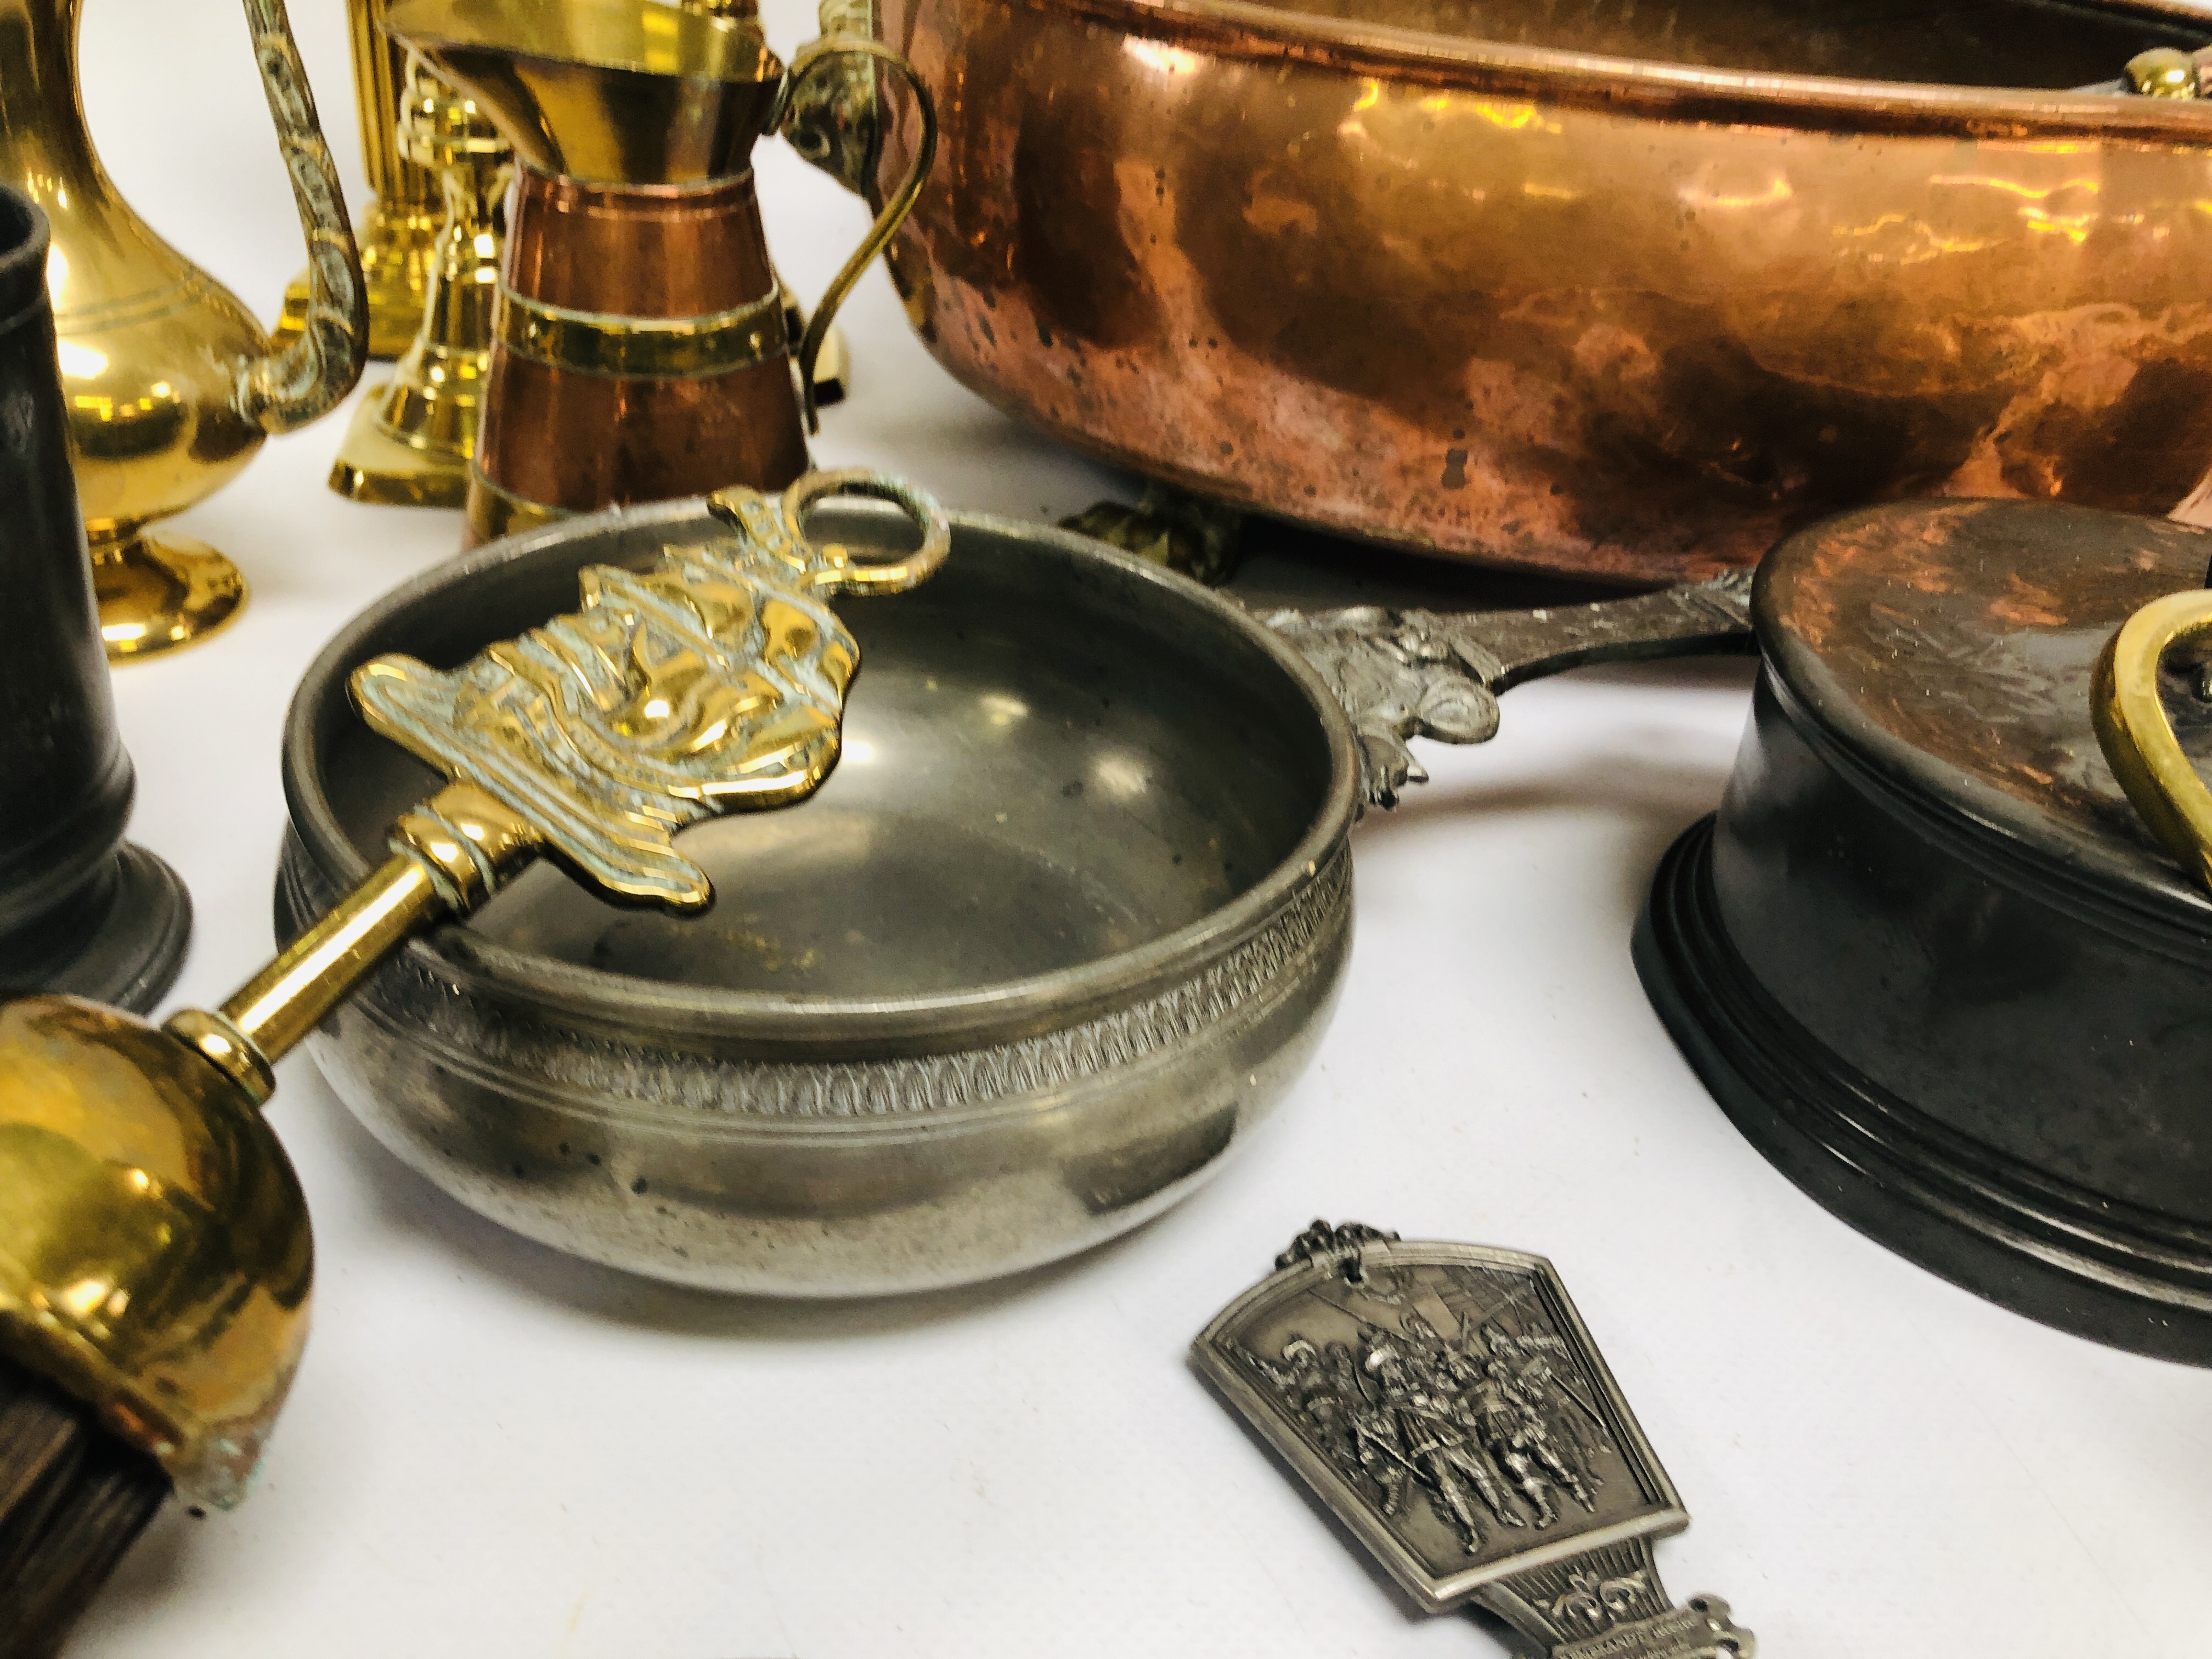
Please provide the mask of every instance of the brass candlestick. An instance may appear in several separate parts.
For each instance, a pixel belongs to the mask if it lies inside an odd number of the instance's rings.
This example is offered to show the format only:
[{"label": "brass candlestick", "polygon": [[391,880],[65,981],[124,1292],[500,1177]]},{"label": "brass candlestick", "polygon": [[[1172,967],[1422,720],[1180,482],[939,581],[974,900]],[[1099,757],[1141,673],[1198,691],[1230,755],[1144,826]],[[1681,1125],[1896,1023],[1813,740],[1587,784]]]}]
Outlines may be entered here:
[{"label": "brass candlestick", "polygon": [[304,426],[343,398],[360,375],[366,329],[361,271],[343,202],[281,0],[244,0],[273,121],[287,158],[301,223],[311,247],[313,298],[305,331],[283,347],[273,344],[237,298],[162,241],[121,198],[100,163],[87,131],[77,82],[76,42],[81,0],[0,0],[0,179],[24,190],[48,215],[54,238],[48,269],[76,478],[89,543],[105,644],[111,659],[161,651],[204,636],[233,617],[246,596],[243,579],[223,556],[195,542],[149,535],[146,526],[209,495],[241,470],[267,435]]},{"label": "brass candlestick", "polygon": [[[389,361],[404,355],[416,337],[427,304],[444,209],[434,169],[410,156],[394,132],[404,110],[406,52],[382,30],[384,0],[347,0],[356,106],[363,155],[363,171],[374,197],[361,222],[359,244],[368,306],[368,356]],[[289,286],[276,332],[280,341],[301,331],[308,301],[308,276],[304,273]]]},{"label": "brass candlestick", "polygon": [[459,507],[465,504],[489,359],[503,236],[503,199],[511,173],[512,152],[473,100],[447,85],[418,58],[410,57],[397,131],[401,155],[439,179],[445,203],[445,218],[428,268],[428,283],[420,329],[388,385],[362,403],[329,477],[330,488],[352,499],[390,504]]}]

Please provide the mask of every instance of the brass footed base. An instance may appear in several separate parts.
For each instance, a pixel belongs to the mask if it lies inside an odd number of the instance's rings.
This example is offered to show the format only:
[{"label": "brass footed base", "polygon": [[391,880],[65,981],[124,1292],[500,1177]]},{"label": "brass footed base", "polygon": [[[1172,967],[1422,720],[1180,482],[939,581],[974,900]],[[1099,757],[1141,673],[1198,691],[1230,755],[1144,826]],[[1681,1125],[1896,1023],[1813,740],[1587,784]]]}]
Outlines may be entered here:
[{"label": "brass footed base", "polygon": [[222,628],[242,609],[248,593],[243,575],[228,558],[205,544],[182,537],[154,538],[142,531],[119,541],[94,539],[90,547],[103,641],[111,663],[143,657],[198,641]]},{"label": "brass footed base", "polygon": [[337,493],[358,501],[405,506],[461,507],[467,499],[470,471],[467,453],[414,447],[390,434],[380,420],[391,386],[374,387],[360,402],[328,478],[329,487]]}]

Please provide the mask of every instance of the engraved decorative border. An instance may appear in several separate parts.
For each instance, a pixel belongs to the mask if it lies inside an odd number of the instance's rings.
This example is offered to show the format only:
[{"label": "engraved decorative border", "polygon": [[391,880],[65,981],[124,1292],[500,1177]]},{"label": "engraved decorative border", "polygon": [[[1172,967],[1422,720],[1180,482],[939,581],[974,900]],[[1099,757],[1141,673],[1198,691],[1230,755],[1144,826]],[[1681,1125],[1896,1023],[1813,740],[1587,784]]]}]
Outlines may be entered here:
[{"label": "engraved decorative border", "polygon": [[[1079,1024],[1015,1041],[939,1054],[845,1061],[731,1060],[575,1033],[483,1005],[404,954],[383,967],[357,1000],[361,1010],[411,1044],[431,1050],[442,1067],[475,1076],[495,1090],[587,1097],[670,1111],[810,1121],[921,1119],[1065,1087],[1201,1041],[1222,1026],[1265,1012],[1349,927],[1352,888],[1352,852],[1341,842],[1312,881],[1261,931],[1167,992]],[[287,843],[282,879],[295,899],[312,895],[311,908],[330,902],[324,878],[295,842]]]}]

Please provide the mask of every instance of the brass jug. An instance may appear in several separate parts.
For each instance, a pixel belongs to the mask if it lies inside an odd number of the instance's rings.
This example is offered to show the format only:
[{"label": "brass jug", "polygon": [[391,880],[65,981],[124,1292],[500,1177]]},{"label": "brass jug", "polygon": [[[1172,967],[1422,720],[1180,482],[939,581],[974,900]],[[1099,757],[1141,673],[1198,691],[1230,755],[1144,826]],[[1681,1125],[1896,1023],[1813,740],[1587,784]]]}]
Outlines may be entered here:
[{"label": "brass jug", "polygon": [[48,214],[54,235],[48,270],[73,454],[107,653],[112,660],[166,649],[203,637],[234,616],[245,598],[244,582],[228,559],[196,542],[147,534],[149,524],[196,503],[239,472],[267,435],[290,431],[324,413],[351,390],[363,366],[367,334],[363,280],[341,191],[281,0],[243,0],[262,79],[309,246],[310,303],[302,332],[278,348],[235,297],[161,240],[122,199],[100,164],[86,127],[76,68],[80,0],[0,0],[0,179],[23,190]]},{"label": "brass jug", "polygon": [[[574,512],[708,492],[729,483],[780,489],[808,466],[805,432],[814,418],[812,371],[838,303],[909,210],[929,164],[934,119],[927,93],[902,58],[871,40],[835,34],[804,48],[786,72],[744,0],[389,0],[385,27],[475,100],[514,146],[518,165],[509,210],[499,312],[469,493],[469,537],[479,541]],[[757,137],[788,127],[799,87],[855,65],[871,78],[879,66],[905,78],[921,110],[924,139],[903,186],[885,201],[866,239],[830,284],[799,343],[794,380],[783,291],[769,258],[753,187],[751,151]]]}]

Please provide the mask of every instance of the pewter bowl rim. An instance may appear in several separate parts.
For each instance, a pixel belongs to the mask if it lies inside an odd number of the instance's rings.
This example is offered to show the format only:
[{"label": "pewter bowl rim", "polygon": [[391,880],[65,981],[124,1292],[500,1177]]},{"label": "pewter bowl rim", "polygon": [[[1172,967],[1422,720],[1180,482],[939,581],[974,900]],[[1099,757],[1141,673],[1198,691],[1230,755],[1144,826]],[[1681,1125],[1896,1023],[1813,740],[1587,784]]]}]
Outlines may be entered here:
[{"label": "pewter bowl rim", "polygon": [[[2212,140],[2212,101],[2073,92],[2065,88],[2002,88],[1702,67],[1664,59],[1585,52],[1330,18],[1249,0],[1025,0],[1031,6],[1158,37],[1203,37],[1206,48],[1224,57],[1274,59],[1296,52],[1312,67],[1346,71],[1405,72],[1421,81],[1451,80],[1611,111],[1700,124],[1753,124],[1884,133],[2014,137],[2020,121],[2033,120],[2038,138],[2073,136],[2167,142],[2192,136]],[[2201,23],[2212,36],[2212,16],[2177,0],[2133,0],[2132,4],[2079,0],[2085,9],[2185,29]],[[1316,47],[1335,55],[1311,62]]]},{"label": "pewter bowl rim", "polygon": [[[812,1057],[918,1045],[938,1051],[994,1042],[1077,1023],[1188,978],[1267,926],[1324,873],[1358,815],[1357,767],[1349,724],[1320,674],[1297,650],[1237,604],[1188,579],[1075,532],[990,514],[950,512],[957,560],[963,530],[1008,538],[1111,568],[1154,590],[1163,603],[1191,605],[1260,648],[1304,695],[1328,750],[1328,777],[1311,819],[1291,849],[1254,884],[1198,920],[1139,945],[1075,966],[953,991],[899,998],[777,994],[669,983],[574,965],[497,943],[453,923],[407,946],[411,963],[472,994],[490,994],[659,1038],[720,1036],[771,1045],[799,1044]],[[291,827],[307,860],[343,889],[362,879],[371,868],[341,826],[316,774],[315,714],[362,653],[362,641],[397,613],[470,581],[483,571],[617,529],[695,522],[705,515],[702,497],[607,509],[501,538],[428,569],[386,593],[349,621],[314,658],[295,688],[284,723],[281,766]]]}]

